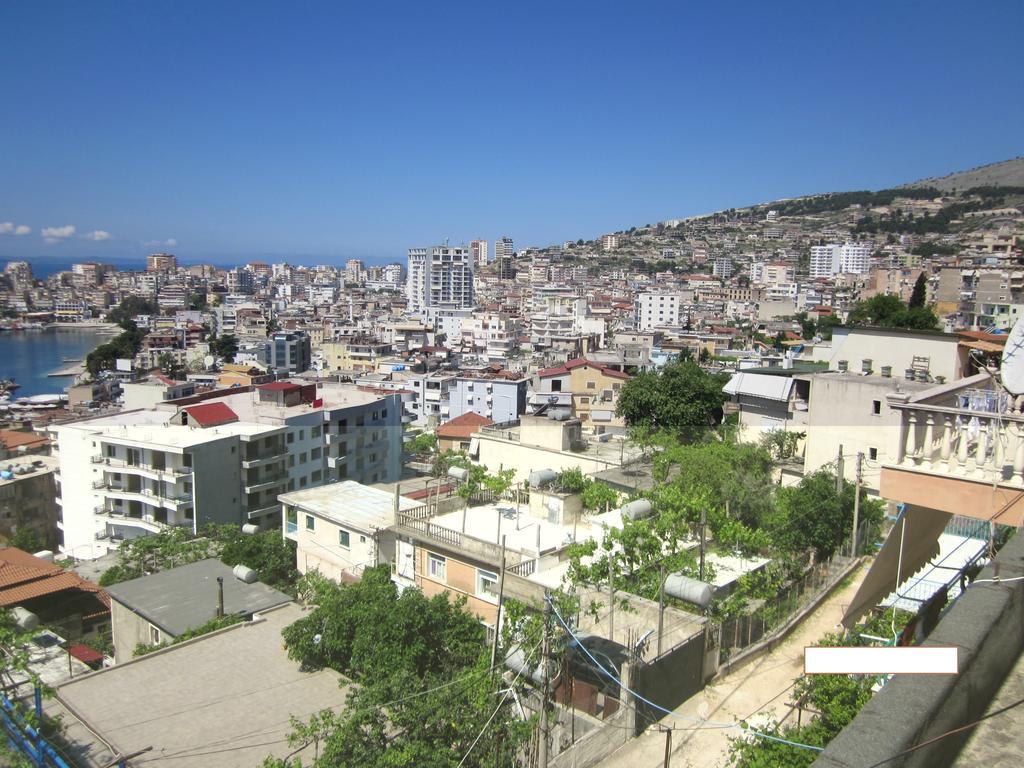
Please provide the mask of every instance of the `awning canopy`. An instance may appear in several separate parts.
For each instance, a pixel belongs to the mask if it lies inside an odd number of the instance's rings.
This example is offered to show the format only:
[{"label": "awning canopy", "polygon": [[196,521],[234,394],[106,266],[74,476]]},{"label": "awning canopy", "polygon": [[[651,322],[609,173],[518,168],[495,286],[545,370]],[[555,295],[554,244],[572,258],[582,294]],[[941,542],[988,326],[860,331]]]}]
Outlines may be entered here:
[{"label": "awning canopy", "polygon": [[953,515],[929,508],[907,506],[898,524],[893,526],[885,542],[842,619],[842,624],[848,628],[853,626],[863,615],[875,607],[884,599],[939,554],[938,540]]},{"label": "awning canopy", "polygon": [[970,349],[974,349],[988,353],[1001,353],[1005,350],[1005,345],[983,340],[975,341],[961,341],[960,346]]},{"label": "awning canopy", "polygon": [[793,385],[792,377],[739,372],[734,374],[723,390],[726,394],[753,397],[784,402],[788,402]]}]

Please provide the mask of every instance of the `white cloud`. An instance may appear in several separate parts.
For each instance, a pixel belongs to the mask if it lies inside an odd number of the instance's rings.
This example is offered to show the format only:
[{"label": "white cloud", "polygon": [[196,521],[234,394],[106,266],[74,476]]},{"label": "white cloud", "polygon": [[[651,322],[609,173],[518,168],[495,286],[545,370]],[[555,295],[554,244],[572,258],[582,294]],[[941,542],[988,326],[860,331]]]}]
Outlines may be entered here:
[{"label": "white cloud", "polygon": [[57,242],[58,240],[70,237],[74,235],[76,231],[75,225],[66,225],[62,227],[44,227],[41,233],[46,242]]},{"label": "white cloud", "polygon": [[25,225],[18,225],[15,229],[14,234],[17,236],[21,236],[29,234],[32,231],[30,226]]},{"label": "white cloud", "polygon": [[0,222],[0,234],[10,234],[14,232],[15,228],[14,224],[11,222]]},{"label": "white cloud", "polygon": [[173,238],[170,238],[165,240],[153,240],[144,242],[143,245],[149,248],[172,248],[177,246],[177,240]]},{"label": "white cloud", "polygon": [[110,239],[111,235],[109,232],[101,230],[95,230],[95,231],[82,235],[83,238],[98,242]]}]

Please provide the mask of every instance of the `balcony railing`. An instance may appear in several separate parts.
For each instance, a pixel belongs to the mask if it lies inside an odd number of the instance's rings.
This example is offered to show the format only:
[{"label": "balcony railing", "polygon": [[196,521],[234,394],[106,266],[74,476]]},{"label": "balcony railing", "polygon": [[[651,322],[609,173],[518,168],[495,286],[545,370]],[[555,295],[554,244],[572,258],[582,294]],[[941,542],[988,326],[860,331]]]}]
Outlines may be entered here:
[{"label": "balcony railing", "polygon": [[915,398],[898,395],[889,395],[889,406],[901,412],[901,438],[896,463],[900,468],[1015,486],[1024,486],[1024,397],[1013,398],[1002,392],[987,388],[991,380],[987,373],[925,391]]}]

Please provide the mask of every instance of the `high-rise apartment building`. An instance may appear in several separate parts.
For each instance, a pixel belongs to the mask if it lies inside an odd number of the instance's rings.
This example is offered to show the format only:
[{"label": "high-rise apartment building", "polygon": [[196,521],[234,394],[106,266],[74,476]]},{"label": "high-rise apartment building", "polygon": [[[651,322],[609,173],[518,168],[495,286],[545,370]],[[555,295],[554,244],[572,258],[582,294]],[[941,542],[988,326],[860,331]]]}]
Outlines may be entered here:
[{"label": "high-rise apartment building", "polygon": [[410,248],[408,254],[408,268],[406,288],[409,311],[417,312],[432,308],[455,309],[473,308],[473,268],[469,248],[443,245],[430,248]]},{"label": "high-rise apartment building", "polygon": [[226,280],[228,292],[234,294],[253,294],[255,282],[253,273],[247,269],[243,268],[235,268],[227,271]]},{"label": "high-rise apartment building", "polygon": [[147,255],[147,271],[152,272],[160,272],[173,271],[177,269],[177,263],[175,255],[163,253]]},{"label": "high-rise apartment building", "polygon": [[473,240],[470,244],[470,250],[472,263],[477,267],[485,267],[488,263],[489,242],[485,240]]},{"label": "high-rise apartment building", "polygon": [[618,247],[619,240],[617,235],[613,234],[606,234],[601,237],[602,250],[607,251],[612,251]]},{"label": "high-rise apartment building", "polygon": [[366,269],[362,260],[356,259],[350,259],[346,261],[345,276],[345,282],[358,285],[362,284],[366,278]]},{"label": "high-rise apartment building", "polygon": [[166,402],[151,408],[57,425],[51,428],[59,463],[57,535],[61,552],[88,560],[115,550],[120,542],[178,525],[196,533],[209,523],[281,525],[278,494],[347,479],[368,484],[398,480],[401,467],[401,402],[398,395],[376,395],[342,383],[304,384],[280,381],[194,403]]},{"label": "high-rise apartment building", "polygon": [[505,236],[495,241],[494,254],[496,260],[504,256],[511,258],[514,254],[514,246],[512,238]]},{"label": "high-rise apartment building", "polygon": [[686,305],[683,294],[677,293],[662,293],[641,293],[636,296],[635,311],[637,330],[644,331],[659,327],[679,327],[686,316]]},{"label": "high-rise apartment building", "polygon": [[839,274],[867,274],[870,270],[871,264],[872,244],[868,242],[847,242],[841,245],[837,243],[810,247],[810,264],[809,273],[811,278],[827,278]]}]

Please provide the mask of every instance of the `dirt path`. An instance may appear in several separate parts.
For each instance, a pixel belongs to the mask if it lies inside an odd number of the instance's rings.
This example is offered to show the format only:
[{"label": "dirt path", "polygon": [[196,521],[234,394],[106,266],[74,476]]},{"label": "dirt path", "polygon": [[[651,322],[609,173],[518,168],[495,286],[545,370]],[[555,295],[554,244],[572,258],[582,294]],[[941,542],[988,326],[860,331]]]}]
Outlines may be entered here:
[{"label": "dirt path", "polygon": [[[691,718],[705,718],[724,724],[747,718],[755,723],[771,715],[779,720],[789,712],[789,687],[803,669],[803,650],[825,634],[834,630],[866,572],[865,564],[856,573],[851,583],[835,592],[816,610],[775,650],[720,678],[675,710],[681,717],[673,720],[676,727],[672,735],[672,768],[719,768],[726,764],[730,736],[735,737],[737,729],[699,727]],[[624,746],[599,764],[599,768],[657,768],[663,765],[666,734],[650,727],[642,736]],[[661,721],[668,725],[674,718],[667,716]]]}]

